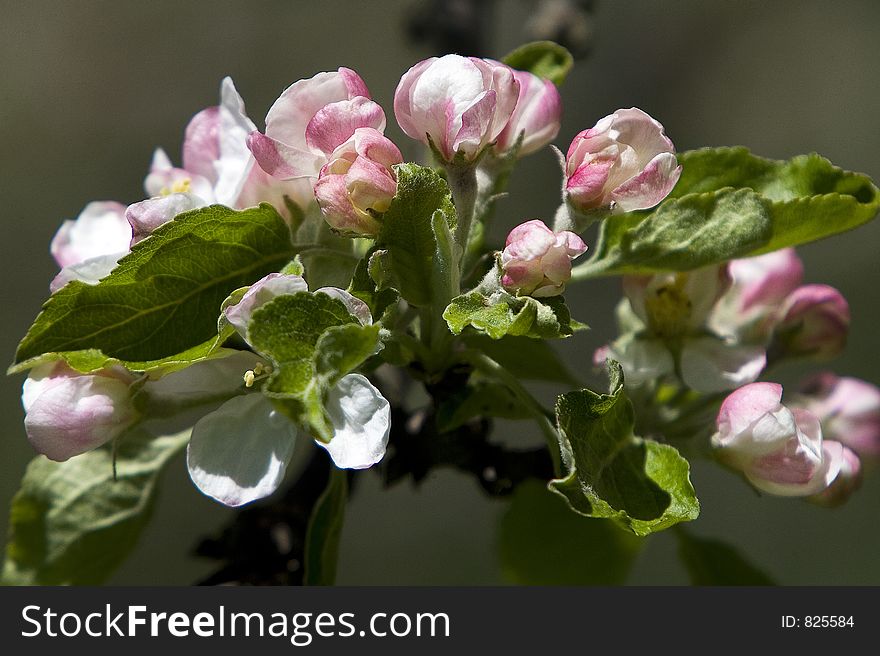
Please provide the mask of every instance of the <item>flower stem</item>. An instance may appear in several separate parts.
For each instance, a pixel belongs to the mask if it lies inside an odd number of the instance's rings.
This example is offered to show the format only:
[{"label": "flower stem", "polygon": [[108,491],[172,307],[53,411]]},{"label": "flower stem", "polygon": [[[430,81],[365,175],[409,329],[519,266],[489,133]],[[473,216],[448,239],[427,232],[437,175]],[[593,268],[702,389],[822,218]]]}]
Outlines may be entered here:
[{"label": "flower stem", "polygon": [[546,441],[553,463],[554,472],[557,477],[562,477],[563,472],[559,438],[559,434],[550,420],[546,411],[511,372],[493,359],[482,353],[475,351],[466,351],[460,355],[478,370],[497,379],[506,385],[532,416],[540,429]]},{"label": "flower stem", "polygon": [[474,217],[478,189],[476,173],[476,167],[470,164],[464,165],[449,164],[446,168],[448,181],[456,210],[457,218],[457,223],[455,235],[455,241],[461,247],[462,257],[461,261],[463,266],[469,243],[471,228]]}]

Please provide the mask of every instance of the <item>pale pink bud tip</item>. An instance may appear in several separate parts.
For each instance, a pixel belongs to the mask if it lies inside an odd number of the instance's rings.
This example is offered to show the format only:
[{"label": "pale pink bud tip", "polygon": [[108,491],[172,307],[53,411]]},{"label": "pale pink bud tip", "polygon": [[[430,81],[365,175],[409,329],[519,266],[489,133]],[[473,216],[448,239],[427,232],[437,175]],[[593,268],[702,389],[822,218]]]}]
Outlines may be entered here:
[{"label": "pale pink bud tip", "polygon": [[335,150],[321,172],[314,190],[316,199],[325,219],[332,228],[341,233],[354,236],[373,237],[379,233],[380,224],[376,217],[388,209],[397,189],[396,175],[392,166],[402,162],[402,155],[393,143],[376,130],[369,128],[358,128],[352,137]]},{"label": "pale pink bud tip", "polygon": [[514,70],[513,74],[519,85],[519,93],[515,109],[504,129],[498,137],[494,147],[496,153],[503,154],[515,146],[520,138],[522,139],[517,155],[522,156],[532,153],[549,144],[557,135],[560,128],[562,112],[562,104],[560,95],[556,87],[552,82],[525,71]]},{"label": "pale pink bud tip", "polygon": [[22,389],[22,403],[26,413],[24,425],[28,438],[35,450],[56,461],[62,461],[100,446],[120,435],[136,421],[137,415],[129,393],[130,375],[121,370],[107,370],[91,375],[80,374],[61,362],[42,365],[32,370]]},{"label": "pale pink bud tip", "polygon": [[571,261],[585,252],[588,248],[580,237],[570,231],[553,232],[541,220],[533,220],[522,224],[513,229],[507,238],[505,248],[501,255],[502,283],[506,290],[522,295],[529,295],[535,297],[548,297],[561,294],[564,290],[565,284],[571,277]]},{"label": "pale pink bud tip", "polygon": [[830,359],[842,351],[846,343],[850,319],[850,310],[847,302],[838,290],[826,285],[806,285],[796,289],[786,300],[781,314],[782,318],[775,327],[771,351],[782,357],[808,356],[820,359]]},{"label": "pale pink bud tip", "polygon": [[520,85],[510,68],[495,61],[451,55],[422,61],[411,68],[402,76],[395,93],[394,106],[395,115],[402,130],[409,136],[426,144],[432,143],[442,158],[449,162],[458,156],[472,162],[486,147],[497,139],[511,119],[520,93]]},{"label": "pale pink bud tip", "polygon": [[664,133],[663,126],[640,109],[633,108],[620,110],[602,119],[592,128],[581,132],[574,138],[567,153],[565,190],[569,201],[574,208],[580,211],[603,210],[625,212],[649,208],[658,204],[670,193],[680,177],[681,169],[677,162],[674,146]]}]

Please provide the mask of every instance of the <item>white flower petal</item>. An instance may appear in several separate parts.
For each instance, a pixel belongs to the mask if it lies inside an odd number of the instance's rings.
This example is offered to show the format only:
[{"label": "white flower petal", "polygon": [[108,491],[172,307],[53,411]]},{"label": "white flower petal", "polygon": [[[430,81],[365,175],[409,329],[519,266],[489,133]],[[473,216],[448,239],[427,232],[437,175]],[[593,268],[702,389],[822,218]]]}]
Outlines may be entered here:
[{"label": "white flower petal", "polygon": [[337,467],[347,469],[362,469],[367,468],[380,461],[385,454],[390,432],[390,407],[388,402],[366,377],[359,374],[350,374],[343,377],[336,386],[328,394],[326,409],[334,428],[334,436],[330,442],[326,444],[316,440],[317,444],[327,450]]},{"label": "white flower petal", "polygon": [[270,495],[280,486],[294,449],[296,430],[293,424],[274,409],[268,399],[259,393],[232,398],[217,410],[205,416],[195,425],[187,451],[187,465],[192,482],[205,494],[228,506],[236,507]]},{"label": "white flower petal", "polygon": [[714,337],[700,337],[686,342],[681,355],[681,370],[684,381],[691,388],[701,392],[710,393],[734,389],[757,379],[766,364],[766,354],[763,348],[754,346],[736,346]]}]

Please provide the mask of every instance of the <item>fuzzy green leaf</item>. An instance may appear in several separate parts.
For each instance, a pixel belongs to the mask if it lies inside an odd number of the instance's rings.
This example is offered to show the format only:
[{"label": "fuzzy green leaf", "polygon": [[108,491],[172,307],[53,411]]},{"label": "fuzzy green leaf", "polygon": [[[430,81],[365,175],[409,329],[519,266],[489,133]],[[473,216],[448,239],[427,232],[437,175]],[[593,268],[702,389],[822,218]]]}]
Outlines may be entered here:
[{"label": "fuzzy green leaf", "polygon": [[572,320],[569,311],[562,298],[558,296],[539,300],[529,297],[517,297],[502,291],[486,296],[477,290],[455,297],[444,312],[443,317],[454,334],[460,334],[467,327],[471,327],[493,339],[500,339],[506,336],[522,336],[544,339],[568,337],[583,326]]},{"label": "fuzzy green leaf", "polygon": [[499,542],[500,563],[504,578],[511,583],[521,585],[612,585],[623,584],[644,542],[630,533],[618,530],[609,520],[585,518],[569,510],[564,501],[538,481],[526,481],[518,486],[507,511],[501,519]]},{"label": "fuzzy green leaf", "polygon": [[218,308],[231,292],[281,268],[293,255],[288,228],[272,206],[264,205],[239,212],[217,205],[182,214],[159,228],[147,239],[134,246],[131,253],[122,259],[112,273],[95,286],[73,281],[51,296],[18,348],[15,363],[20,364],[44,354],[88,351],[94,359],[94,352],[120,361],[137,363],[158,362],[170,357],[178,358],[194,349],[197,357],[204,356],[217,336]]},{"label": "fuzzy green leaf", "polygon": [[109,446],[82,454],[64,462],[53,462],[40,455],[29,464],[20,489],[12,501],[10,525],[2,582],[11,585],[96,585],[106,580],[134,547],[142,530],[148,521],[155,498],[158,479],[164,465],[186,446],[190,431],[173,436],[156,437],[136,428],[120,438],[117,456],[117,479],[113,479],[113,456]]},{"label": "fuzzy green leaf", "polygon": [[[433,224],[435,213],[439,212],[448,229],[454,225],[455,211],[447,183],[434,169],[408,163],[394,166],[397,176],[397,192],[388,210],[382,217],[382,227],[376,241],[377,247],[386,251],[382,268],[388,280],[376,280],[398,290],[401,296],[412,305],[419,307],[430,305],[437,294],[435,287],[436,269],[438,262],[438,244]],[[370,272],[375,272],[371,265]]]},{"label": "fuzzy green leaf", "polygon": [[497,417],[509,419],[525,419],[532,416],[510,389],[505,384],[480,380],[464,386],[451,396],[440,403],[437,414],[437,427],[442,432],[448,432],[477,417]]},{"label": "fuzzy green leaf", "polygon": [[699,504],[689,478],[689,464],[673,447],[637,437],[633,434],[634,410],[624,391],[622,372],[618,363],[611,361],[611,394],[598,394],[587,389],[560,395],[556,409],[559,430],[565,441],[564,450],[571,454],[570,472],[567,478],[551,481],[550,488],[564,496],[575,511],[591,517],[610,518],[622,527],[640,536],[668,528],[678,522],[694,520],[699,515]]},{"label": "fuzzy green leaf", "polygon": [[503,57],[502,62],[515,69],[531,72],[535,75],[550,80],[558,87],[562,84],[573,66],[574,61],[572,56],[566,48],[552,41],[537,41],[522,45]]},{"label": "fuzzy green leaf", "polygon": [[279,296],[255,311],[248,326],[248,338],[253,348],[273,361],[273,372],[263,391],[277,401],[282,410],[303,429],[326,442],[332,438],[333,430],[323,406],[325,394],[340,378],[354,369],[377,350],[380,326],[361,326],[341,301],[321,293],[300,292],[295,294]]},{"label": "fuzzy green leaf", "polygon": [[777,161],[757,157],[744,148],[710,148],[680,153],[679,159],[683,167],[682,177],[670,197],[655,209],[613,216],[603,222],[599,242],[592,258],[575,269],[575,277],[586,277],[690,269],[806,243],[852,229],[873,219],[880,210],[880,191],[867,176],[842,170],[816,154],[799,156],[787,161]]}]

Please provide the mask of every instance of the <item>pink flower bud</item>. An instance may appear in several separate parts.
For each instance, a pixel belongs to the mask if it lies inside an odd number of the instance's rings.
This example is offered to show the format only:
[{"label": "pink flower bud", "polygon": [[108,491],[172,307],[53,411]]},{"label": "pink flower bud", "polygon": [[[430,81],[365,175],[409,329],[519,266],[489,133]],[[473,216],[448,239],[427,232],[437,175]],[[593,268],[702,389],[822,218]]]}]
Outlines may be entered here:
[{"label": "pink flower bud", "polygon": [[718,300],[731,286],[727,267],[722,265],[703,268],[687,272],[657,274],[653,276],[633,275],[623,277],[624,292],[634,312],[655,335],[671,338],[680,336],[701,328]]},{"label": "pink flower bud", "polygon": [[62,362],[44,364],[32,370],[22,389],[22,402],[26,415],[24,424],[28,438],[35,450],[56,461],[63,461],[97,447],[120,435],[134,423],[138,416],[129,393],[129,386],[134,378],[122,370],[113,369],[90,375],[79,374]]},{"label": "pink flower bud", "polygon": [[732,293],[736,295],[740,311],[746,311],[756,306],[775,306],[779,304],[800,285],[803,277],[803,265],[794,248],[787,248],[755,257],[734,260],[730,262],[729,267],[733,283]]},{"label": "pink flower bud", "polygon": [[409,136],[426,144],[432,143],[443,159],[449,163],[458,155],[469,161],[476,159],[483,149],[497,139],[510,120],[516,106],[520,90],[512,69],[502,64],[489,60],[450,55],[427,59],[410,68],[402,77],[395,92],[394,111],[401,129]]},{"label": "pink flower bud", "polygon": [[818,359],[830,359],[842,351],[846,342],[850,320],[850,313],[848,303],[838,290],[826,285],[805,285],[797,289],[787,297],[781,312],[781,320],[776,324],[771,351],[784,357],[809,356]]},{"label": "pink flower bud", "polygon": [[752,383],[735,390],[723,402],[716,421],[717,431],[711,439],[722,460],[742,472],[755,487],[770,494],[782,496],[812,496],[827,488],[839,473],[842,463],[835,442],[823,445],[822,430],[818,419],[810,412],[800,408],[791,410],[781,404],[783,386],[773,383]]},{"label": "pink flower bud", "polygon": [[548,297],[561,294],[571,275],[571,260],[581,255],[587,250],[587,246],[580,237],[570,231],[553,232],[541,220],[531,220],[516,227],[509,233],[504,250],[501,255],[502,283],[506,290],[522,295],[529,295],[535,297]]},{"label": "pink flower bud", "polygon": [[859,457],[851,450],[837,442],[827,441],[823,444],[827,457],[836,458],[841,462],[838,475],[828,487],[820,493],[809,498],[811,502],[828,507],[836,507],[845,503],[854,492],[858,490],[862,482],[862,469]]},{"label": "pink flower bud", "polygon": [[874,385],[859,379],[847,377],[839,377],[830,372],[823,372],[809,378],[801,384],[797,404],[805,408],[817,416],[822,426],[824,435],[829,439],[838,441],[853,450],[861,457],[880,462],[880,390]]},{"label": "pink flower bud", "polygon": [[681,169],[676,160],[674,146],[664,133],[663,126],[640,109],[633,108],[620,110],[602,119],[592,128],[581,132],[574,138],[567,153],[565,189],[569,202],[578,210],[584,212],[597,209],[626,212],[653,207],[659,203],[670,193],[680,177]]},{"label": "pink flower bud", "polygon": [[396,175],[392,166],[402,162],[402,155],[395,145],[378,131],[371,128],[358,128],[350,139],[336,149],[328,162],[322,169],[314,189],[316,199],[326,221],[335,230],[347,235],[375,237],[381,228],[376,215],[386,212],[397,190]]},{"label": "pink flower bud", "polygon": [[286,89],[267,113],[265,134],[255,131],[248,136],[247,144],[262,169],[275,178],[285,180],[308,177],[314,181],[334,150],[351,138],[357,128],[370,127],[383,132],[385,125],[385,116],[382,108],[371,100],[365,83],[353,70],[341,68],[336,72],[320,73],[311,78],[298,81]]},{"label": "pink flower bud", "polygon": [[519,95],[514,111],[504,129],[498,137],[493,150],[500,155],[515,146],[521,134],[522,141],[518,156],[530,154],[549,144],[557,135],[560,129],[562,110],[561,98],[555,84],[526,71],[513,70],[513,74],[519,85]]}]

